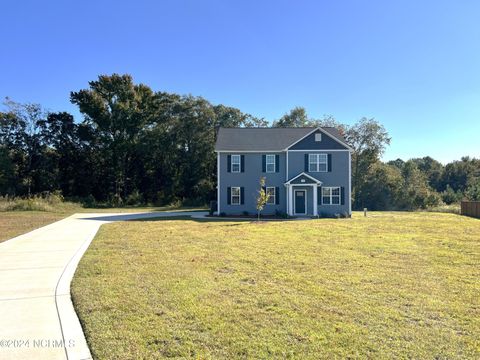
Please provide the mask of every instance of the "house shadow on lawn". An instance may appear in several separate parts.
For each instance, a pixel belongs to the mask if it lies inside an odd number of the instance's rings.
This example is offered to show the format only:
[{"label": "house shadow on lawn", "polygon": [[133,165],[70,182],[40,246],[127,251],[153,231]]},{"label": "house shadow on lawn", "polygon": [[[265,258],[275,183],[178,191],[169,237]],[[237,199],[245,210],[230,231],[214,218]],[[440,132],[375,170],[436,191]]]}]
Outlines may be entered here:
[{"label": "house shadow on lawn", "polygon": [[192,215],[198,215],[199,212],[192,212],[185,213],[176,215],[175,213],[146,213],[126,214],[110,215],[88,216],[79,219],[82,220],[93,220],[109,222],[126,221],[137,221],[141,222],[148,221],[171,221],[175,220],[182,221],[189,220],[197,222],[237,222],[241,223],[248,222],[257,222],[250,219],[242,219],[214,218],[204,217],[202,218],[192,217]]},{"label": "house shadow on lawn", "polygon": [[[159,216],[161,217],[145,218],[131,219],[126,221],[130,221],[134,222],[136,221],[140,222],[151,221],[157,222],[155,221],[173,221],[177,220],[184,221],[188,221],[188,220],[197,222],[201,223],[220,222],[231,222],[240,223],[257,222],[250,219],[239,219],[217,218],[194,218],[190,216]],[[227,226],[237,226],[242,224],[230,224]]]}]

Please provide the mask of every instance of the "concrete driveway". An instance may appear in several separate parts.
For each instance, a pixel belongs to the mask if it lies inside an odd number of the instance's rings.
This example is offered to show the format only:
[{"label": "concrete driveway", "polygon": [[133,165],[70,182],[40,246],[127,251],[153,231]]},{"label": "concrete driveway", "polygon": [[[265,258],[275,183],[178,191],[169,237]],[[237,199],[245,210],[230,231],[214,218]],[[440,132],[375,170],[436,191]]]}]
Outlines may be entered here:
[{"label": "concrete driveway", "polygon": [[191,212],[159,212],[153,213],[118,214],[76,214],[67,218],[7,241],[0,244],[0,359],[91,359],[91,355],[85,340],[83,332],[73,307],[70,295],[70,283],[78,263],[102,224],[114,221],[164,216],[185,216],[202,217],[205,213]]}]

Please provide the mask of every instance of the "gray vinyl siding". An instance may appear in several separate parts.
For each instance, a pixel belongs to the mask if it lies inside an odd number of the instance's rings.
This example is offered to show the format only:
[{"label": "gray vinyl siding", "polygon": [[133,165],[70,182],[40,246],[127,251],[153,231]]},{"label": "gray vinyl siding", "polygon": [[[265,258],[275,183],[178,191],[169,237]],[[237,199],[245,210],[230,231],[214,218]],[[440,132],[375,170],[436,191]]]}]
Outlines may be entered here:
[{"label": "gray vinyl siding", "polygon": [[[256,198],[260,187],[259,184],[260,177],[264,176],[266,179],[265,187],[278,187],[279,193],[279,204],[266,205],[262,213],[265,214],[275,214],[276,210],[286,213],[286,189],[284,185],[286,168],[285,163],[286,158],[284,153],[275,153],[271,152],[265,153],[251,153],[234,152],[230,153],[220,153],[220,212],[225,212],[226,214],[237,215],[242,214],[245,210],[252,214],[256,213]],[[262,173],[262,155],[273,154],[279,155],[279,172],[275,173]],[[244,205],[229,205],[227,199],[227,192],[228,187],[244,187]],[[244,155],[244,173],[232,173],[228,172],[228,155],[235,155]]]},{"label": "gray vinyl siding", "polygon": [[[348,151],[320,151],[317,150],[313,151],[289,151],[288,154],[289,159],[288,178],[290,179],[303,172],[325,183],[340,182],[348,182],[349,168],[349,155]],[[308,169],[305,169],[305,154],[330,154],[332,163],[331,165],[332,171],[330,172],[308,172]]]},{"label": "gray vinyl siding", "polygon": [[[289,159],[288,178],[290,179],[302,172],[304,172],[322,182],[322,186],[330,187],[331,186],[338,186],[344,188],[344,205],[322,205],[321,202],[318,206],[318,213],[320,214],[324,213],[329,215],[349,213],[349,201],[350,197],[349,180],[349,151],[317,151],[289,151],[288,154]],[[309,154],[312,153],[318,153],[331,154],[332,168],[332,172],[311,172],[305,171],[305,154]],[[313,194],[307,194],[309,202],[313,198]],[[317,196],[321,196],[320,189]]]},{"label": "gray vinyl siding", "polygon": [[[287,180],[291,179],[304,172],[322,182],[322,186],[329,187],[337,186],[343,189],[344,205],[323,205],[320,198],[318,205],[318,215],[348,214],[350,208],[349,204],[351,196],[350,191],[349,151],[337,141],[323,133],[321,142],[314,142],[314,135],[313,133],[292,147],[288,152],[288,175],[286,163],[287,157],[287,152],[241,152],[233,151],[229,153],[223,152],[218,153],[220,166],[219,171],[220,176],[219,187],[219,211],[228,215],[238,215],[246,211],[250,214],[256,214],[256,198],[258,194],[260,177],[264,176],[266,180],[266,187],[272,186],[278,188],[279,204],[266,205],[262,214],[273,214],[277,211],[287,213],[287,189],[284,184]],[[331,155],[331,172],[309,172],[305,167],[305,154],[320,153]],[[262,156],[267,154],[274,154],[279,156],[279,171],[274,173],[263,173]],[[228,155],[238,155],[244,156],[244,172],[236,173],[228,172]],[[229,205],[227,197],[229,187],[243,187],[243,197],[244,203],[240,205]],[[313,190],[311,186],[298,186],[298,182],[294,189],[305,189],[307,198],[307,215],[313,215]],[[321,191],[319,187],[318,196],[321,197]],[[305,184],[310,183],[306,180]]]},{"label": "gray vinyl siding", "polygon": [[[344,145],[340,144],[338,141],[327,135],[318,130],[316,132],[306,137],[288,149],[291,150],[310,150],[315,149],[322,150],[327,149],[332,150],[332,149],[336,150],[347,149]],[[321,133],[322,135],[322,141],[319,142],[315,141],[315,133]]]}]

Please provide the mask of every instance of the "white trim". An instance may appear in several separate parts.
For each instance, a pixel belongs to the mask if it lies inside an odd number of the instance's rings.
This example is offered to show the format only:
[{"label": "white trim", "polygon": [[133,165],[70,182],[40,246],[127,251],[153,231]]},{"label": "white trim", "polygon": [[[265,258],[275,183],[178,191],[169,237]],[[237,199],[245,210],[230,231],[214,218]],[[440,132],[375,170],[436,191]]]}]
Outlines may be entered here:
[{"label": "white trim", "polygon": [[329,137],[333,139],[333,140],[346,147],[348,148],[346,149],[353,151],[353,148],[351,147],[346,143],[338,139],[323,129],[324,128],[319,127],[319,130]]},{"label": "white trim", "polygon": [[349,191],[349,195],[348,199],[349,203],[349,213],[350,217],[352,214],[352,200],[351,196],[352,192],[351,175],[351,152],[349,152],[349,170],[348,168],[349,176],[349,185],[348,187]]},{"label": "white trim", "polygon": [[286,168],[285,177],[285,181],[288,181],[288,174],[289,164],[288,149],[286,152]]},{"label": "white trim", "polygon": [[292,152],[352,152],[351,150],[345,149],[290,149],[287,151]]},{"label": "white trim", "polygon": [[296,144],[307,137],[312,134],[318,130],[318,128],[314,128],[314,129],[299,139],[297,140],[293,143],[286,147],[285,150],[289,150],[288,149]]},{"label": "white trim", "polygon": [[219,216],[220,212],[220,192],[221,194],[220,185],[220,164],[221,162],[220,157],[220,153],[217,153],[217,213]]},{"label": "white trim", "polygon": [[[294,194],[294,215],[307,215],[308,211],[307,192],[307,190],[303,189],[293,190]],[[304,193],[305,211],[304,213],[297,213],[296,210],[296,193],[298,192],[302,192]]]},{"label": "white trim", "polygon": [[[297,175],[285,183],[284,185],[289,184],[296,179],[303,175],[312,180],[318,185],[319,183],[321,186],[322,182],[321,181],[311,176],[304,172],[301,172],[301,173]],[[291,184],[293,185],[299,185],[304,186],[313,185],[311,184]]]},{"label": "white trim", "polygon": [[[276,154],[265,154],[265,173],[275,173],[276,171]],[[267,159],[270,157],[273,157],[273,171],[268,171],[268,166],[269,164]],[[271,162],[270,165],[272,165]]]},{"label": "white trim", "polygon": [[316,216],[318,215],[318,186],[313,186],[313,215]]},{"label": "white trim", "polygon": [[240,150],[236,149],[238,150],[214,150],[215,152],[220,153],[263,153],[261,154],[270,153],[281,153],[286,151],[284,150]]},{"label": "white trim", "polygon": [[[341,206],[342,191],[340,186],[323,186],[321,190],[321,204],[327,206]],[[330,189],[330,202],[329,204],[325,204],[323,201],[323,193],[324,189]],[[338,195],[338,204],[334,204],[333,201],[334,196],[337,197]],[[333,189],[338,189],[339,194],[337,195],[333,195]]]},{"label": "white trim", "polygon": [[[323,153],[308,153],[308,172],[319,172],[324,173],[328,172],[329,166],[329,158],[328,154],[321,152]],[[311,170],[311,166],[312,162],[310,159],[312,155],[316,157],[315,165],[317,166],[317,170],[315,171]],[[326,167],[324,171],[320,169],[320,165],[326,165]],[[321,157],[327,158],[325,162],[320,161]]]},{"label": "white trim", "polygon": [[290,145],[284,150],[286,150],[293,146],[299,142],[304,139],[318,130],[325,134],[326,135],[331,138],[335,141],[344,146],[348,149],[353,151],[353,149],[347,144],[341,141],[332,135],[327,132],[321,127],[318,127],[316,128],[301,138]]},{"label": "white trim", "polygon": [[277,196],[276,191],[276,187],[274,186],[267,186],[269,187],[265,187],[265,192],[268,196],[268,189],[273,189],[273,204],[268,202],[272,197],[270,196],[266,204],[267,205],[276,205],[276,198]]},{"label": "white trim", "polygon": [[[286,152],[286,168],[285,177],[285,181],[288,181],[288,170],[289,166],[288,149]],[[287,214],[291,214],[289,205],[290,203],[290,198],[288,190],[289,186],[287,189],[287,198],[286,202]]]},{"label": "white trim", "polygon": [[[241,159],[241,155],[239,154],[231,154],[230,168],[230,172],[233,173],[241,173],[241,163],[242,163]],[[239,159],[238,166],[238,171],[233,171],[233,164],[234,166],[233,159],[234,157]],[[237,163],[234,164],[237,165]]]},{"label": "white trim", "polygon": [[257,153],[261,154],[270,153],[283,153],[288,151],[291,152],[346,152],[351,152],[354,150],[344,149],[297,149],[269,150],[240,150],[236,149],[238,150],[214,150],[214,152],[219,153]]},{"label": "white trim", "polygon": [[293,215],[292,202],[293,202],[292,199],[293,195],[292,194],[293,187],[291,185],[287,185],[288,193],[288,208],[287,206],[288,211],[288,215]]},{"label": "white trim", "polygon": [[[237,186],[233,187],[230,187],[230,205],[235,206],[241,205],[241,187]],[[239,195],[235,195],[236,198],[238,196],[238,203],[233,203],[233,189],[238,189],[238,194]]]},{"label": "white trim", "polygon": [[[284,185],[286,186],[288,195],[287,196],[288,202],[287,211],[288,215],[294,215],[294,191],[295,191],[294,187],[312,187],[312,192],[315,192],[315,188],[317,191],[317,197],[318,195],[318,187],[322,185],[320,184],[289,184],[285,183]],[[308,192],[306,189],[302,189],[306,191],[307,191],[307,200],[308,202]],[[308,215],[308,208],[306,208],[307,213]],[[315,210],[315,203],[314,205],[314,212]],[[317,212],[318,214],[318,206],[317,208]]]}]

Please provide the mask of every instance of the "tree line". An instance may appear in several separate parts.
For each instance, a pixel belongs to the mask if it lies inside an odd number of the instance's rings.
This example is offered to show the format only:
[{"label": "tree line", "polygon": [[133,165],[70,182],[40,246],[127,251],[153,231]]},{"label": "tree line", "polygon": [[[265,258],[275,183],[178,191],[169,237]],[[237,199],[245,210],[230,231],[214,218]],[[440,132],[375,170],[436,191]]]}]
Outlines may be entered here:
[{"label": "tree line", "polygon": [[347,142],[354,150],[352,157],[352,175],[353,205],[354,209],[368,208],[374,210],[406,210],[423,209],[444,204],[450,205],[465,200],[480,201],[480,159],[465,157],[458,161],[454,161],[445,165],[430,157],[416,158],[405,161],[401,159],[382,163],[381,158],[386,148],[391,143],[391,138],[383,125],[373,119],[362,118],[352,126],[337,122],[333,116],[325,116],[321,119],[315,119],[309,118],[305,109],[301,107],[296,107],[277,121],[273,121],[273,126],[295,127],[300,126],[334,126],[341,130]]},{"label": "tree line", "polygon": [[[263,127],[271,125],[265,119],[256,117],[229,106],[212,104],[204,98],[154,91],[145,84],[135,84],[131,76],[114,74],[109,76],[103,75],[90,82],[88,88],[71,92],[70,101],[78,107],[83,119],[77,123],[68,112],[48,112],[38,104],[21,104],[7,98],[4,103],[4,111],[0,112],[0,196],[25,196],[60,191],[68,199],[81,202],[88,206],[101,203],[115,206],[145,204],[163,205],[178,202],[185,204],[203,204],[215,198],[216,174],[216,157],[214,149],[217,127]],[[416,209],[446,203],[454,203],[463,198],[480,199],[480,160],[467,158],[444,165],[431,158],[416,159],[384,163],[379,160],[391,140],[385,128],[375,120],[363,118],[353,125],[340,124],[331,116],[315,119],[309,118],[304,108],[298,107],[273,122],[271,126],[336,126],[342,131],[347,141],[353,148],[352,167],[354,198],[354,208],[368,207],[372,209]]]}]

